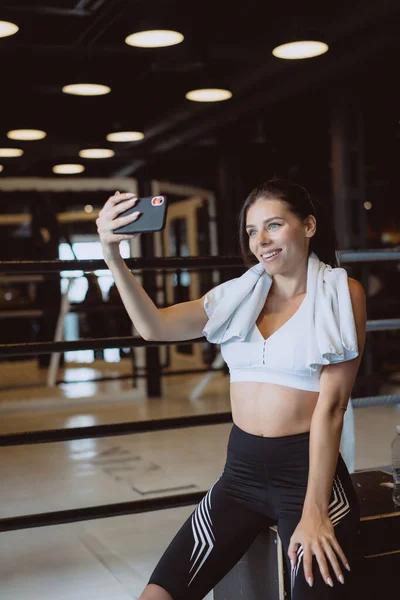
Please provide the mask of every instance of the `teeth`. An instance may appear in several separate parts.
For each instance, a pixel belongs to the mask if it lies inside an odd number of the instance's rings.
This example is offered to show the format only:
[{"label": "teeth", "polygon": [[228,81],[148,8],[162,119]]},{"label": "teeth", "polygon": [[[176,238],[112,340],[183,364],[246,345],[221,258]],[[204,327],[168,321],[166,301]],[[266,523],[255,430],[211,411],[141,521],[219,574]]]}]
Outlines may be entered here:
[{"label": "teeth", "polygon": [[268,258],[272,256],[276,255],[280,252],[278,251],[273,252],[268,254],[263,255],[263,258]]}]

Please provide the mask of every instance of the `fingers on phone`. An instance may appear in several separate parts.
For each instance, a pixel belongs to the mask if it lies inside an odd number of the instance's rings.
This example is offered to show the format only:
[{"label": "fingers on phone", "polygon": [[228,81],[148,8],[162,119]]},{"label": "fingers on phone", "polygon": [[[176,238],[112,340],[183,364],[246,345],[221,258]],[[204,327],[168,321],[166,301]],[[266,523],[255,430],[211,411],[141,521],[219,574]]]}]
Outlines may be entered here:
[{"label": "fingers on phone", "polygon": [[115,214],[118,215],[123,212],[131,208],[137,203],[138,199],[135,197],[118,204],[115,208]]},{"label": "fingers on phone", "polygon": [[129,215],[125,218],[127,223],[133,222],[134,221],[138,219],[142,213],[138,211],[136,211]]},{"label": "fingers on phone", "polygon": [[141,213],[138,211],[122,217],[116,218],[113,222],[113,228],[114,230],[127,225],[132,222],[133,222],[138,219]]},{"label": "fingers on phone", "polygon": [[123,193],[121,194],[118,190],[114,195],[109,198],[109,199],[114,205],[119,203],[125,200],[128,200],[133,198],[137,198],[136,194],[132,193]]}]

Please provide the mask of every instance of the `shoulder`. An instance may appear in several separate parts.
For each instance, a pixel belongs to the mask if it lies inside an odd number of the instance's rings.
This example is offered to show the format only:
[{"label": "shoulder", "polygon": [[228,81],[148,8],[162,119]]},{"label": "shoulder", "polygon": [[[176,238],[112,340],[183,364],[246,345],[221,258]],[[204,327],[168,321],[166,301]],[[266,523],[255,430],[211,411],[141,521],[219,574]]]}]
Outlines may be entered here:
[{"label": "shoulder", "polygon": [[348,277],[348,284],[356,328],[359,346],[363,347],[365,340],[366,324],[367,320],[366,303],[366,296],[365,291],[361,283],[358,280]]},{"label": "shoulder", "polygon": [[349,291],[353,308],[353,310],[366,305],[366,296],[364,288],[361,283],[357,280],[349,277],[348,282]]}]

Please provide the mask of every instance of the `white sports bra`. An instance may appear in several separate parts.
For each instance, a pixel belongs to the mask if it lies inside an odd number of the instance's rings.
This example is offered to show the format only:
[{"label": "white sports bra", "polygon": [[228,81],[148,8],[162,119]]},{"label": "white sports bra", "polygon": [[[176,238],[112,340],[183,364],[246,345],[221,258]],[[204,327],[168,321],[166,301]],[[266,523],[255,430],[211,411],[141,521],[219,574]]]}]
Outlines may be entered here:
[{"label": "white sports bra", "polygon": [[204,296],[204,307],[208,320],[203,330],[203,334],[209,342],[219,344],[222,355],[229,368],[232,382],[241,381],[274,383],[309,391],[320,391],[320,377],[323,366],[351,360],[358,356],[358,341],[346,269],[333,268],[319,260],[315,253],[311,252],[308,259],[306,295],[297,312],[265,341],[255,322],[264,307],[273,279],[259,262],[239,277],[225,282],[212,289]]},{"label": "white sports bra", "polygon": [[319,382],[322,365],[313,371],[307,366],[306,359],[305,345],[308,335],[306,314],[307,294],[302,303],[294,315],[276,331],[265,340],[256,323],[252,327],[243,341],[234,338],[222,343],[220,347],[222,355],[229,368],[231,383],[241,381],[273,383],[308,391],[319,391]]}]

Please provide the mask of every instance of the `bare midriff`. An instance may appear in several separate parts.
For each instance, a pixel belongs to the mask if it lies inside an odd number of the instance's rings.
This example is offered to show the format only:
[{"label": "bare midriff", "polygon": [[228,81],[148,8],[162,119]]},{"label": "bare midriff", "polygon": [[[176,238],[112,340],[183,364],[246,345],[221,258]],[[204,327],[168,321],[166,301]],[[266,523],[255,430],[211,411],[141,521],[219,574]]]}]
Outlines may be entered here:
[{"label": "bare midriff", "polygon": [[266,437],[278,437],[310,431],[312,416],[319,396],[319,392],[301,390],[276,384],[260,382],[233,382],[230,386],[230,391],[233,422],[241,429],[251,434]]},{"label": "bare midriff", "polygon": [[[320,392],[308,391],[272,383],[258,382],[232,382],[230,386],[230,392],[233,422],[241,429],[252,434],[267,437],[278,437],[310,431],[312,417]],[[265,340],[281,328],[299,309],[306,296],[305,291],[284,303],[281,298],[275,298],[272,288],[256,321],[256,326]]]}]

